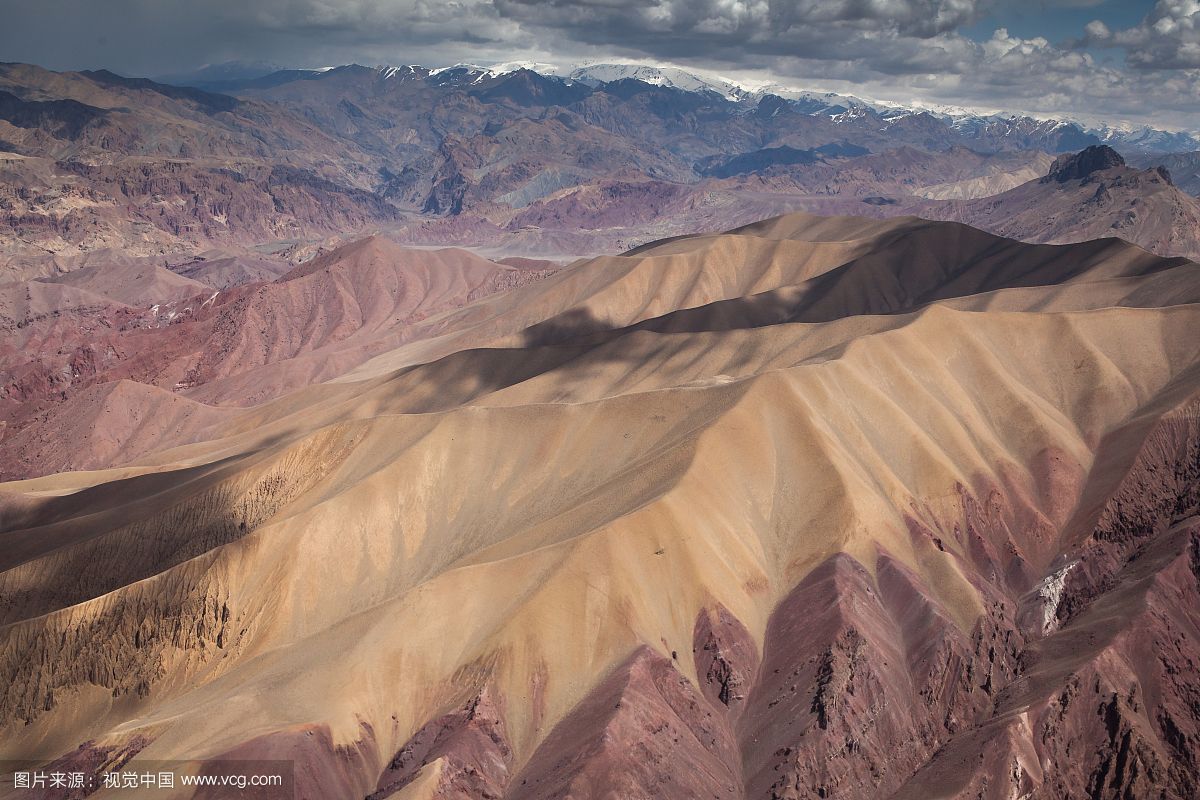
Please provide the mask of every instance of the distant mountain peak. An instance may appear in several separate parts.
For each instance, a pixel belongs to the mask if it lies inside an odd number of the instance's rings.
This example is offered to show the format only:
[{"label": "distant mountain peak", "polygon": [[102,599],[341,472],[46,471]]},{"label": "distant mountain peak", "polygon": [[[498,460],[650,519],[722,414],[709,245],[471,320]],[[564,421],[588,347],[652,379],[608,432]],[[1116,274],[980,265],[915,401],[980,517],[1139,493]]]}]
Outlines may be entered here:
[{"label": "distant mountain peak", "polygon": [[1060,155],[1052,164],[1044,182],[1055,181],[1061,183],[1085,178],[1094,173],[1105,170],[1126,165],[1124,158],[1116,151],[1107,145],[1093,145],[1077,153]]},{"label": "distant mountain peak", "polygon": [[690,92],[713,92],[731,100],[747,99],[751,94],[734,82],[720,78],[703,76],[677,67],[630,64],[597,63],[581,65],[570,72],[569,77],[576,81],[590,85],[595,85],[623,80],[635,80],[648,84]]}]

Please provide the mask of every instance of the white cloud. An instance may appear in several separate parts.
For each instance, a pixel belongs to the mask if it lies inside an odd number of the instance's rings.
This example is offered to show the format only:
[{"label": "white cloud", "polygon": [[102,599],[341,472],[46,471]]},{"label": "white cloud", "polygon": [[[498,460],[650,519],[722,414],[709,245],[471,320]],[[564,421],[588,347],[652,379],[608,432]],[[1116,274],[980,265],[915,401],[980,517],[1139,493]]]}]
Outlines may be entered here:
[{"label": "white cloud", "polygon": [[1200,69],[1200,0],[1159,0],[1139,25],[1124,30],[1112,31],[1100,20],[1090,23],[1085,30],[1085,43],[1098,46],[1121,47],[1126,51],[1128,65],[1140,69]]}]

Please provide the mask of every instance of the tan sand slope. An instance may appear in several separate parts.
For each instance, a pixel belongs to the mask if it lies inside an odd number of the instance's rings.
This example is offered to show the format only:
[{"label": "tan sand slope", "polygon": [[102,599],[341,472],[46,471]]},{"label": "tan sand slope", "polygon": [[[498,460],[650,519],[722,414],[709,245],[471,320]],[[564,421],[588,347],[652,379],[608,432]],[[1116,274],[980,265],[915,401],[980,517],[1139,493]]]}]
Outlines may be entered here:
[{"label": "tan sand slope", "polygon": [[1186,700],[1199,692],[1200,592],[1190,553],[1200,552],[1200,266],[1153,256],[1115,240],[1061,247],[1021,245],[957,225],[903,219],[884,222],[795,216],[577,264],[545,280],[419,320],[414,338],[334,381],[220,417],[201,439],[116,469],[0,484],[1,754],[64,763],[240,756],[296,758],[300,797],[1190,797],[1196,792],[1200,718]]}]

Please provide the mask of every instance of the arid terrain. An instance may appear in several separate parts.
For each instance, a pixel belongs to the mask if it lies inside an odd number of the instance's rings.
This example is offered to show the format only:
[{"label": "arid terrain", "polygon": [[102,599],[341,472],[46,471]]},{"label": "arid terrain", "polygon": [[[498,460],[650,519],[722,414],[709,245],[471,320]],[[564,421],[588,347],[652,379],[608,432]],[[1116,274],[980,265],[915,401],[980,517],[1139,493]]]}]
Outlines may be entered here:
[{"label": "arid terrain", "polygon": [[[58,773],[172,765],[202,776],[233,760],[289,762],[295,798],[422,800],[1191,800],[1200,794],[1200,211],[1193,136],[1144,128],[1129,133],[1019,115],[957,116],[833,95],[756,93],[659,70],[604,64],[553,77],[528,69],[345,66],[180,84],[3,63],[0,78],[0,761]],[[21,790],[0,779],[0,798],[138,797],[122,789]],[[181,786],[161,797],[231,798]]]},{"label": "arid terrain", "polygon": [[[25,431],[56,437],[78,425],[69,460],[6,443],[19,470],[58,473],[3,485],[3,755],[65,764],[245,757],[295,759],[298,797],[1194,798],[1200,749],[1200,337],[1200,267],[1110,239],[1060,246],[1023,244],[954,223],[793,215],[541,271],[517,270],[460,253],[393,250],[376,238],[355,244],[171,326],[113,333],[114,351],[139,336],[229,343],[213,352],[150,347],[164,363],[153,376],[134,371],[150,357],[121,360]],[[108,297],[121,315],[121,291],[82,280],[40,286]],[[208,313],[226,315],[222,340],[203,333]],[[243,340],[275,310],[274,335]],[[188,374],[196,385],[176,392],[168,383]]]}]

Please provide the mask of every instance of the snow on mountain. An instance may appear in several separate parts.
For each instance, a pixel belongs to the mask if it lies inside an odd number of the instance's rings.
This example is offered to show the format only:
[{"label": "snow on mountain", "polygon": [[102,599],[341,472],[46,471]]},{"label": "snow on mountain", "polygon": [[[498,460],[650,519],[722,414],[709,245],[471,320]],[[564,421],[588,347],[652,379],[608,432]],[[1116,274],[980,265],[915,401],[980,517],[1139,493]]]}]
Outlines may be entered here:
[{"label": "snow on mountain", "polygon": [[[633,80],[683,91],[714,93],[730,101],[754,107],[767,96],[781,97],[800,113],[830,117],[836,122],[847,122],[872,114],[888,122],[924,113],[940,120],[968,138],[991,143],[1024,141],[1033,146],[1052,141],[1068,149],[1101,142],[1132,155],[1200,151],[1200,132],[1171,132],[1144,126],[1110,125],[1021,114],[993,112],[958,106],[937,105],[916,101],[909,104],[875,100],[837,92],[808,90],[778,83],[740,82],[716,75],[698,73],[677,67],[630,63],[586,63],[570,68],[534,61],[510,61],[485,66],[463,63],[428,70],[416,65],[376,67],[381,78],[425,78],[443,86],[469,86],[525,69],[568,84],[575,82],[591,86],[623,80]],[[229,64],[206,68],[209,72],[232,73],[248,69],[247,65]],[[279,76],[313,74],[314,70],[286,70]],[[214,84],[213,88],[221,91],[241,82],[230,82],[230,86]]]},{"label": "snow on mountain", "polygon": [[834,92],[821,92],[798,89],[777,84],[768,84],[756,89],[754,96],[760,98],[769,94],[781,97],[790,101],[799,110],[805,113],[834,116],[853,110],[870,110],[882,115],[902,110],[897,104],[886,103],[866,100],[852,95],[847,95]]},{"label": "snow on mountain", "polygon": [[958,132],[970,135],[987,134],[993,136],[1029,136],[1058,134],[1078,137],[1091,137],[1122,152],[1136,154],[1186,152],[1200,149],[1200,139],[1193,133],[1164,131],[1145,126],[1133,128],[1088,125],[1077,121],[1058,119],[1040,119],[1028,116],[995,114],[984,116],[965,114],[950,117],[949,122]]},{"label": "snow on mountain", "polygon": [[429,71],[418,65],[389,66],[385,65],[376,68],[380,73],[382,78],[386,80],[395,79],[408,79],[428,76]]},{"label": "snow on mountain", "polygon": [[959,106],[930,105],[923,103],[904,104],[868,99],[846,94],[806,90],[777,83],[760,84],[753,87],[722,78],[706,77],[678,68],[631,64],[593,64],[579,67],[570,72],[570,77],[590,85],[629,78],[688,91],[714,91],[731,100],[756,102],[768,94],[784,98],[802,113],[828,116],[837,120],[849,120],[870,111],[888,120],[925,113],[943,120],[962,133],[991,138],[1020,138],[1059,137],[1066,146],[1085,146],[1093,138],[1132,153],[1182,152],[1200,150],[1200,139],[1193,133],[1163,131],[1147,127],[1125,128],[1089,125],[1076,120],[996,112],[991,113]]},{"label": "snow on mountain", "polygon": [[1169,132],[1146,127],[1124,128],[1103,126],[1092,131],[1103,142],[1117,149],[1132,153],[1150,154],[1188,152],[1200,150],[1200,139],[1194,134],[1186,132]]},{"label": "snow on mountain", "polygon": [[502,75],[524,70],[528,70],[547,77],[558,77],[559,68],[555,65],[541,62],[527,61],[512,61],[493,64],[486,69],[494,75]]},{"label": "snow on mountain", "polygon": [[693,92],[714,92],[732,101],[742,100],[752,96],[745,88],[731,81],[715,77],[703,77],[679,68],[631,64],[590,64],[577,67],[568,74],[571,79],[592,86],[627,79],[637,80],[649,84]]}]

